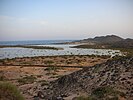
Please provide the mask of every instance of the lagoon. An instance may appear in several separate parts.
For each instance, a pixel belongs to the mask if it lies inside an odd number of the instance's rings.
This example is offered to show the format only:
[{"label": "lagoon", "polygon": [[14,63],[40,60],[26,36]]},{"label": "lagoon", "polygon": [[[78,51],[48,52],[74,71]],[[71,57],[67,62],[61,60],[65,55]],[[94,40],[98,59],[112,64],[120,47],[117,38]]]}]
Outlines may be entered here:
[{"label": "lagoon", "polygon": [[52,47],[63,48],[63,50],[54,50],[50,49],[52,50],[46,49],[38,49],[26,48],[16,47],[12,47],[0,48],[0,59],[10,58],[21,57],[28,57],[43,56],[52,56],[67,55],[108,55],[113,56],[118,55],[122,55],[122,54],[119,50],[103,49],[88,49],[76,48],[72,48],[70,47],[75,46],[77,45],[65,44],[58,45],[56,44],[51,44],[49,45],[33,45],[36,46],[47,46]]}]

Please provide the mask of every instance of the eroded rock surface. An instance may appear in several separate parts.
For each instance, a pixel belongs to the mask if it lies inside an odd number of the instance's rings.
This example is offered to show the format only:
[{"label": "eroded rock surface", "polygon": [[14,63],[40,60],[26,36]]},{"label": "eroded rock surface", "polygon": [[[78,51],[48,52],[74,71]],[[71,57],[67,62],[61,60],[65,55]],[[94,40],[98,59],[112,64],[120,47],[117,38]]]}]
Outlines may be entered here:
[{"label": "eroded rock surface", "polygon": [[117,91],[121,92],[123,95],[121,96],[120,94],[120,98],[124,98],[124,100],[132,100],[133,94],[133,57],[124,57],[126,58],[121,58],[117,60],[107,61],[106,63],[98,64],[94,66],[86,68],[85,68],[82,70],[80,70],[69,75],[66,75],[51,83],[47,89],[45,91],[44,89],[45,99],[48,100],[46,99],[54,100],[58,98],[58,97],[62,97],[62,99],[73,95],[78,96],[83,95],[87,96],[91,95],[94,90],[100,87],[104,87],[108,86],[111,87]]}]

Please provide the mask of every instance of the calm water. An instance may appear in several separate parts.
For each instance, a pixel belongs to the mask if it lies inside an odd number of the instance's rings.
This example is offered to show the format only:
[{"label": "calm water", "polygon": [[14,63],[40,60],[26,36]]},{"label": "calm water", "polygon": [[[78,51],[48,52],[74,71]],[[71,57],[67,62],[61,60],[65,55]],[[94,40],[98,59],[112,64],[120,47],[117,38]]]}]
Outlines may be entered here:
[{"label": "calm water", "polygon": [[30,40],[28,41],[0,41],[0,45],[35,45],[33,44],[40,45],[45,45],[48,44],[46,45],[50,44],[57,43],[70,42],[75,40],[31,40],[33,41]]},{"label": "calm water", "polygon": [[0,59],[8,58],[23,57],[27,57],[42,56],[48,56],[63,55],[93,55],[91,54],[98,55],[110,55],[112,56],[117,55],[121,55],[120,51],[118,50],[111,50],[107,49],[109,50],[103,49],[83,49],[69,48],[72,46],[76,46],[74,45],[56,45],[52,44],[50,45],[36,45],[39,46],[44,46],[59,47],[64,48],[64,50],[53,50],[39,49],[23,48],[15,47],[17,48],[12,47],[14,48],[0,48]]}]

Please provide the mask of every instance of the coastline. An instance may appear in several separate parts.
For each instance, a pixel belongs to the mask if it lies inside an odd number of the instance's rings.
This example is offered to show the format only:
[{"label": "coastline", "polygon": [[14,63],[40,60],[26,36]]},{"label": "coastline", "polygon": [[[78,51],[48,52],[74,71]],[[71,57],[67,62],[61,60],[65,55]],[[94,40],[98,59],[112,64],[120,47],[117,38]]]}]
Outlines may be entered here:
[{"label": "coastline", "polygon": [[[101,46],[97,47],[98,46],[94,45],[95,48],[88,46],[90,47],[81,47],[84,50],[93,49],[91,50],[96,52],[94,53],[98,53],[100,52],[94,50],[101,50],[112,49],[108,51],[106,51],[110,54],[116,54],[116,56],[112,57],[111,55],[98,55],[94,54],[90,55],[79,55],[71,54],[71,52],[68,52],[72,55],[64,55],[44,56],[37,56],[29,57],[31,56],[25,57],[18,57],[10,58],[0,59],[0,68],[1,66],[0,73],[0,81],[6,81],[15,84],[20,90],[23,96],[28,100],[32,100],[37,94],[41,92],[43,96],[44,95],[45,95],[44,89],[49,91],[49,86],[53,86],[51,84],[65,77],[68,77],[76,73],[84,71],[87,69],[93,69],[87,72],[92,72],[92,70],[94,70],[92,74],[96,74],[94,76],[98,74],[97,72],[102,69],[97,68],[98,66],[103,64],[103,65],[108,62],[110,66],[110,64],[115,64],[112,62],[116,62],[119,58],[120,61],[120,58],[125,59],[123,56],[117,55],[119,52],[117,51],[112,52],[111,50],[120,50],[117,48],[102,48]],[[16,47],[24,48],[39,49],[48,49],[48,51],[54,50],[58,50],[59,48],[55,46],[56,47],[41,46],[19,45],[3,45],[5,46],[1,46],[0,48],[18,48]],[[87,45],[84,43],[78,43],[73,45],[77,45],[76,48],[80,48],[80,44],[81,45]],[[86,76],[83,72],[81,75],[82,77],[77,78],[79,79],[86,78]],[[67,95],[67,98],[71,98],[69,97],[73,96],[75,95],[73,93],[71,96]],[[68,47],[70,48],[69,50],[71,51],[73,47],[71,46]],[[127,49],[124,48],[122,49],[126,51]],[[76,97],[80,96],[81,95],[76,95]],[[68,80],[67,80],[66,83],[70,81]],[[47,53],[45,52],[43,51],[43,53]],[[127,58],[127,54],[125,55]],[[60,87],[59,85],[57,88]],[[61,51],[58,52],[61,53]],[[110,68],[110,67],[111,66],[107,67]],[[91,77],[89,76],[87,76],[87,77]],[[34,51],[36,50],[31,50]],[[129,50],[128,53],[130,52]]]}]

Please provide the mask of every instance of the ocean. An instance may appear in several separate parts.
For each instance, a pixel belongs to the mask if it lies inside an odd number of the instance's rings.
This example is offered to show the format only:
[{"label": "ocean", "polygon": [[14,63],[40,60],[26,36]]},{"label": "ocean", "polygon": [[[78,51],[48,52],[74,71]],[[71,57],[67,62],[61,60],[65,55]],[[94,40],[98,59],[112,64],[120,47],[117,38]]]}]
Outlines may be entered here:
[{"label": "ocean", "polygon": [[0,45],[48,45],[56,43],[61,43],[75,41],[73,40],[29,40],[25,41],[0,41]]}]

